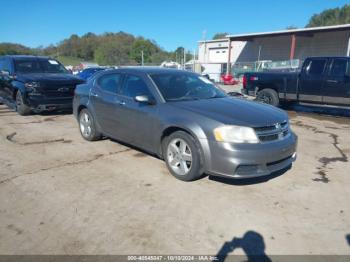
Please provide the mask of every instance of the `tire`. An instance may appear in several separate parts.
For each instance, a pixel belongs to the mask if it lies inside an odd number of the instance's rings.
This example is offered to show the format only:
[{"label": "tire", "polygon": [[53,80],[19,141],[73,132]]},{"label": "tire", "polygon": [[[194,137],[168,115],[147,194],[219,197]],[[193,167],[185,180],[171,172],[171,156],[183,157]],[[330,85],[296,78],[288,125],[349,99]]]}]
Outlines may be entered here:
[{"label": "tire", "polygon": [[82,136],[85,140],[90,141],[95,141],[101,139],[102,136],[100,132],[96,129],[96,124],[92,115],[89,111],[89,110],[85,108],[80,111],[78,120],[79,122],[79,129]]},{"label": "tire", "polygon": [[185,181],[193,181],[199,179],[203,174],[203,159],[199,144],[192,136],[187,133],[183,131],[176,131],[169,136],[163,139],[162,146],[163,152],[163,156],[166,163],[168,169],[173,176],[180,180]]},{"label": "tire", "polygon": [[31,108],[24,104],[23,97],[21,93],[22,92],[18,90],[16,94],[16,109],[18,114],[23,116],[28,115],[31,113]]},{"label": "tire", "polygon": [[267,88],[258,92],[256,100],[261,102],[269,104],[277,107],[278,105],[279,107],[279,98],[277,93],[275,90],[268,88]]}]

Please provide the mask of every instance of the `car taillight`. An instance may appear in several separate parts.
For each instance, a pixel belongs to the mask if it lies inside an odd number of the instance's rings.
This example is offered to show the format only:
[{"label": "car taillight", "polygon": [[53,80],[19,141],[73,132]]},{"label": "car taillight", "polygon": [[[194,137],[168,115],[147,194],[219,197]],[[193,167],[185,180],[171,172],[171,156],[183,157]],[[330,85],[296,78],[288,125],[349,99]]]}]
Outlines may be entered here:
[{"label": "car taillight", "polygon": [[244,90],[247,86],[247,79],[246,75],[244,75],[242,81],[242,83]]}]

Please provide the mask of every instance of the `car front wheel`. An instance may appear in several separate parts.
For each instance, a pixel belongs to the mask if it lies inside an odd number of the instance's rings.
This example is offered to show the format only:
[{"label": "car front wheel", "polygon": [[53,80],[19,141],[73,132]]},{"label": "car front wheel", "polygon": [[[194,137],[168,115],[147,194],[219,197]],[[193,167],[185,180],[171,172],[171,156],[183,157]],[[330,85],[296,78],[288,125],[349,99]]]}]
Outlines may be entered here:
[{"label": "car front wheel", "polygon": [[172,134],[164,139],[163,144],[163,152],[165,161],[168,168],[172,175],[178,179],[185,181],[192,181],[197,179],[201,177],[203,173],[203,162],[201,152],[198,144],[194,138],[190,135],[185,132],[181,131],[177,131]]},{"label": "car front wheel", "polygon": [[16,109],[18,113],[19,114],[23,116],[28,115],[31,113],[31,109],[24,103],[22,93],[21,95],[21,91],[17,91],[16,96]]},{"label": "car front wheel", "polygon": [[101,138],[101,135],[96,128],[95,122],[92,115],[89,111],[88,109],[82,109],[79,115],[79,126],[80,132],[84,139],[88,140],[89,141],[93,141],[97,140]]}]

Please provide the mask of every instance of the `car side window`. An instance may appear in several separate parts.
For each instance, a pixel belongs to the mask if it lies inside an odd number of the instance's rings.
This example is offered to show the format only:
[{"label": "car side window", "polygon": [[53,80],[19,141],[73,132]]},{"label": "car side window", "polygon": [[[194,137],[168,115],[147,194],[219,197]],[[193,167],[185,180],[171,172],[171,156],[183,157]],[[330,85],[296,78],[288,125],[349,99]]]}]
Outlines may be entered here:
[{"label": "car side window", "polygon": [[346,74],[347,76],[348,67],[348,63],[346,59],[334,59],[332,65],[330,73],[330,76],[335,77],[344,77]]},{"label": "car side window", "polygon": [[104,91],[113,93],[117,93],[117,91],[120,87],[121,85],[122,75],[120,74],[108,74],[100,77],[97,82],[98,82],[99,87]]},{"label": "car side window", "polygon": [[5,71],[10,72],[11,70],[10,60],[6,59],[7,58],[3,58],[1,59],[0,60],[0,71]]},{"label": "car side window", "polygon": [[137,96],[144,95],[151,97],[152,97],[152,95],[148,88],[147,84],[144,81],[141,77],[131,75],[127,75],[124,84],[124,86],[121,91],[121,95],[122,95],[133,98]]},{"label": "car side window", "polygon": [[321,75],[324,71],[327,59],[314,59],[314,60],[310,60],[307,66],[306,67],[306,73],[309,75]]}]

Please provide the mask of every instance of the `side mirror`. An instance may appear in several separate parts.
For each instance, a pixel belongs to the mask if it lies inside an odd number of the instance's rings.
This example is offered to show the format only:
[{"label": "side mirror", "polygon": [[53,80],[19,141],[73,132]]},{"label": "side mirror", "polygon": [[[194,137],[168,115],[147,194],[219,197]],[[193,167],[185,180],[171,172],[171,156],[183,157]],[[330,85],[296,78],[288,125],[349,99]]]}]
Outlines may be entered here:
[{"label": "side mirror", "polygon": [[3,76],[8,76],[11,74],[9,72],[5,70],[2,70],[0,71]]},{"label": "side mirror", "polygon": [[0,72],[0,76],[5,79],[10,80],[14,79],[13,78],[12,74],[11,76],[10,73],[10,72],[5,70],[1,70]]},{"label": "side mirror", "polygon": [[155,103],[155,101],[148,96],[146,95],[141,95],[137,96],[133,99],[137,102],[150,105],[154,105]]}]

